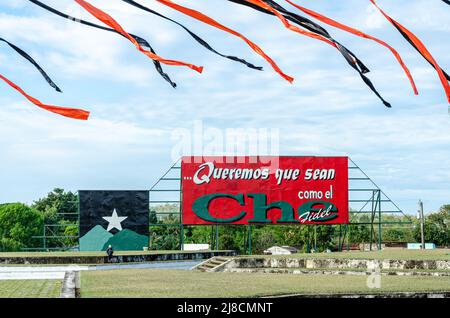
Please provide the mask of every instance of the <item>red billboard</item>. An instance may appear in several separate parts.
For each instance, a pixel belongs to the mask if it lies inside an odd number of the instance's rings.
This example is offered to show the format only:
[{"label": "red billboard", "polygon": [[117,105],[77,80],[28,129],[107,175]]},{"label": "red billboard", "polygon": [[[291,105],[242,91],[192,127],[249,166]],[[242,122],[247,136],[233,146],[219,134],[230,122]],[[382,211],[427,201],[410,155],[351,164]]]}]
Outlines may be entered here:
[{"label": "red billboard", "polygon": [[182,172],[182,201],[183,225],[232,224],[345,224],[349,222],[348,203],[348,157],[183,157],[181,166]]}]

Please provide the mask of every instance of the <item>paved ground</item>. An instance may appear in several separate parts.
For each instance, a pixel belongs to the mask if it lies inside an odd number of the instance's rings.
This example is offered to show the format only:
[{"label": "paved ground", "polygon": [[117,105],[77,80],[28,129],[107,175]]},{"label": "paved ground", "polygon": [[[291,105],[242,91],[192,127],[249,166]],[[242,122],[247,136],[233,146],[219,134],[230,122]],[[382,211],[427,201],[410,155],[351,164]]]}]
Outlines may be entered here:
[{"label": "paved ground", "polygon": [[164,262],[146,263],[134,264],[112,265],[107,265],[89,266],[89,270],[101,270],[124,269],[161,269],[184,270],[189,270],[193,267],[201,263],[203,261],[179,261],[175,262]]},{"label": "paved ground", "polygon": [[165,262],[145,263],[135,264],[113,265],[81,266],[4,266],[0,266],[0,280],[30,280],[55,279],[62,280],[66,272],[77,271],[95,271],[104,270],[127,269],[165,269],[188,270],[201,262],[197,261],[184,261],[182,262]]}]

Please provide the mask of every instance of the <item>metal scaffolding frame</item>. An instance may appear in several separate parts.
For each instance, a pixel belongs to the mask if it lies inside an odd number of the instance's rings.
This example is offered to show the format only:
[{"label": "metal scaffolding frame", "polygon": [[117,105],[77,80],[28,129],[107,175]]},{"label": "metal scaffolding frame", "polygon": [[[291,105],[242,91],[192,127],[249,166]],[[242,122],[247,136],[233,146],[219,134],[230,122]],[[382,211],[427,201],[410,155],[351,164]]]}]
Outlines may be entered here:
[{"label": "metal scaffolding frame", "polygon": [[[350,250],[350,231],[352,226],[370,226],[370,236],[369,249],[373,250],[373,244],[377,243],[377,249],[381,251],[382,243],[382,225],[397,225],[412,224],[412,221],[398,222],[383,221],[383,214],[400,214],[407,216],[354,161],[349,158],[349,200],[350,224],[339,225],[338,249],[342,251],[347,240],[346,249]],[[178,229],[179,235],[178,239],[180,251],[184,247],[185,227],[183,223],[182,200],[181,164],[181,159],[168,168],[149,190],[149,213],[154,213],[157,223],[150,223],[150,237],[154,227],[170,227]],[[42,241],[42,248],[29,248],[23,250],[66,250],[72,247],[63,245],[66,238],[78,238],[78,236],[62,236],[55,232],[54,228],[71,226],[69,225],[57,225],[45,224],[41,236],[33,237]],[[219,237],[220,225],[210,225],[211,229],[210,243],[211,249],[219,250]],[[252,225],[246,225],[244,239],[245,253],[252,254]],[[368,222],[351,221],[353,217],[366,214],[370,217]],[[76,217],[76,224],[79,228],[79,210],[64,214]],[[168,224],[161,222],[169,216],[176,217],[177,222]],[[49,240],[57,240],[61,242],[61,247],[49,247]],[[316,227],[314,225],[314,248],[317,249]]]},{"label": "metal scaffolding frame", "polygon": [[[370,237],[369,248],[372,252],[375,236],[375,226],[378,227],[377,232],[378,236],[376,241],[378,250],[382,249],[382,225],[411,225],[412,221],[407,221],[391,222],[382,220],[384,214],[396,215],[400,214],[408,218],[408,217],[390,197],[349,157],[349,200],[350,222],[344,226],[344,233],[340,229],[339,244],[339,249],[343,251],[343,245],[347,236],[347,251],[349,248],[349,232],[351,226],[363,225],[370,226]],[[352,217],[358,216],[363,214],[370,216],[370,222],[366,222],[352,221]]]},{"label": "metal scaffolding frame", "polygon": [[[350,224],[339,225],[338,249],[343,251],[345,243],[347,239],[346,249],[350,250],[349,234],[352,226],[370,226],[370,236],[369,249],[373,251],[373,244],[376,243],[378,251],[382,248],[382,225],[411,225],[412,221],[398,222],[393,222],[383,221],[383,214],[397,214],[406,215],[385,193],[353,160],[349,158],[349,200]],[[169,168],[157,182],[150,188],[150,209],[162,204],[177,204],[177,210],[168,212],[156,212],[157,219],[163,219],[165,215],[169,214],[178,216],[179,224],[169,224],[166,226],[179,227],[180,239],[180,249],[182,249],[184,241],[184,228],[182,216],[181,159]],[[244,243],[245,247],[245,251],[248,255],[252,253],[252,225],[247,225]],[[210,246],[219,249],[219,232],[220,228],[218,224],[216,225],[211,225],[211,233]],[[370,222],[360,222],[351,220],[353,216],[361,215],[365,214],[370,216]],[[314,225],[314,247],[317,247],[315,229]],[[150,224],[150,226],[162,226],[163,224]]]},{"label": "metal scaffolding frame", "polygon": [[[152,234],[152,227],[159,226],[164,226],[178,228],[180,233],[179,240],[180,250],[182,250],[184,245],[184,227],[182,218],[181,203],[182,198],[181,183],[181,159],[179,161],[173,164],[154,185],[150,188],[149,193],[150,200],[149,205],[150,213],[155,213],[156,218],[158,221],[163,220],[168,216],[177,216],[179,222],[175,224],[153,223],[150,223],[150,237]],[[164,205],[169,205],[169,209],[171,209],[170,205],[176,206],[174,210],[155,211],[154,208],[163,206]]]},{"label": "metal scaffolding frame", "polygon": [[[75,236],[67,235],[61,235],[54,229],[58,229],[62,228],[66,229],[69,227],[75,226],[77,229],[79,234],[79,204],[78,200],[76,201],[70,201],[66,203],[76,206],[77,210],[72,212],[58,213],[55,215],[60,216],[73,216],[74,222],[70,224],[44,224],[41,235],[31,237],[34,239],[42,241],[41,247],[35,248],[23,248],[22,251],[65,251],[74,247],[65,243],[67,239],[79,239],[79,235]],[[50,240],[56,240],[60,245],[55,247],[51,247]]]}]

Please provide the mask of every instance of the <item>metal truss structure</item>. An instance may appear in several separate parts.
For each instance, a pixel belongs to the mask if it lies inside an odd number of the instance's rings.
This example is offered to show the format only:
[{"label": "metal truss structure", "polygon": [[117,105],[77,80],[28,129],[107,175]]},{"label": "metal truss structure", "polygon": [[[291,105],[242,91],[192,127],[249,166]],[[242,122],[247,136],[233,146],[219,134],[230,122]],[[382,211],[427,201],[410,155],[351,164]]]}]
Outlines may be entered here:
[{"label": "metal truss structure", "polygon": [[[382,247],[382,232],[383,226],[392,226],[411,225],[412,223],[409,218],[383,191],[354,161],[349,158],[349,200],[350,224],[339,225],[338,250],[350,249],[350,232],[353,226],[370,226],[370,233],[369,250],[374,249],[374,243],[379,251]],[[152,229],[159,227],[164,227],[168,229],[173,229],[173,233],[177,238],[179,249],[184,249],[185,228],[182,217],[181,160],[170,166],[150,189],[150,245],[152,245]],[[66,250],[72,247],[64,244],[69,238],[77,238],[73,236],[60,236],[53,230],[57,227],[67,227],[67,225],[45,225],[42,236],[34,237],[42,241],[42,247],[33,250]],[[219,250],[219,225],[211,225],[210,247]],[[247,225],[245,231],[244,245],[247,254],[252,254],[252,225]],[[400,215],[404,216],[405,221],[393,221],[385,220],[384,215]],[[49,247],[49,240],[61,242],[60,247]],[[79,220],[79,210],[68,214],[75,219]],[[316,249],[317,242],[314,243]]]}]

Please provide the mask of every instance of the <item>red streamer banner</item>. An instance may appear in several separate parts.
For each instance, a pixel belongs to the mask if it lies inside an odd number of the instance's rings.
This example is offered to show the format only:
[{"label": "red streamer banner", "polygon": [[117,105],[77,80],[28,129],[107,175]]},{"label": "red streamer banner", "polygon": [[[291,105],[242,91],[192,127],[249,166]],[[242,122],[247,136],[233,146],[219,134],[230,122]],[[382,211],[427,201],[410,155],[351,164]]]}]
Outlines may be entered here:
[{"label": "red streamer banner", "polygon": [[384,11],[380,8],[374,0],[370,0],[372,3],[382,14],[390,23],[394,25],[407,41],[420,52],[423,57],[430,63],[431,63],[436,70],[446,94],[448,102],[450,103],[450,86],[447,78],[444,72],[426,47],[420,39],[414,34],[401,24],[392,18]]},{"label": "red streamer banner", "polygon": [[131,42],[135,45],[138,50],[150,58],[150,59],[158,61],[167,65],[180,66],[185,66],[190,68],[200,73],[203,71],[203,67],[183,62],[172,60],[165,59],[149,51],[144,49],[132,36],[124,30],[118,22],[114,20],[111,16],[87,2],[83,0],[74,0],[81,6],[96,18],[123,35]]},{"label": "red streamer banner", "polygon": [[409,80],[415,94],[418,95],[418,90],[414,80],[409,70],[399,53],[391,46],[385,42],[381,40],[356,29],[343,24],[309,9],[303,7],[289,0],[285,0],[290,4],[298,9],[320,21],[334,27],[338,28],[342,30],[360,37],[372,40],[376,42],[389,49],[393,54],[403,69],[405,73]]},{"label": "red streamer banner", "polygon": [[290,76],[285,74],[269,56],[257,45],[241,34],[221,24],[215,20],[198,11],[179,5],[171,1],[167,0],[155,0],[169,7],[193,18],[200,21],[219,29],[238,37],[245,41],[252,49],[266,60],[273,68],[278,74],[291,83],[294,81],[294,78]]},{"label": "red streamer banner", "polygon": [[322,36],[315,33],[303,30],[289,23],[289,21],[279,12],[261,0],[245,0],[248,2],[260,7],[273,13],[274,14],[279,18],[286,28],[294,32],[313,38],[322,41],[331,45],[332,46],[337,48],[337,45],[328,39],[327,39]]},{"label": "red streamer banner", "polygon": [[79,109],[62,107],[59,106],[49,105],[43,103],[37,99],[29,95],[22,89],[17,85],[2,75],[0,73],[0,78],[10,86],[16,90],[32,103],[37,106],[50,112],[58,114],[69,118],[81,120],[88,120],[90,113],[87,111]]}]

